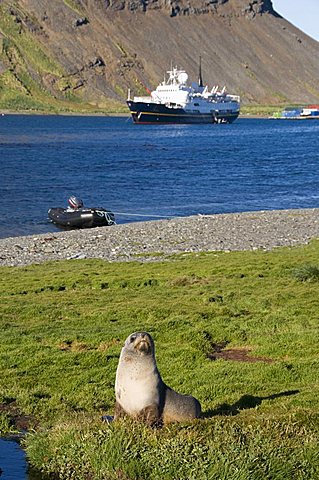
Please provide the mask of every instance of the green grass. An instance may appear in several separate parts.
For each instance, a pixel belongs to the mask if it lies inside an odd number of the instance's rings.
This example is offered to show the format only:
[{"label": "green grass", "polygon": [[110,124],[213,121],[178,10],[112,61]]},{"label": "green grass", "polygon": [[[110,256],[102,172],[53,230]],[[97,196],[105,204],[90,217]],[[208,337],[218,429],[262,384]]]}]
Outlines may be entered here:
[{"label": "green grass", "polygon": [[262,116],[275,116],[280,113],[287,107],[292,107],[292,105],[286,102],[287,103],[277,103],[272,105],[252,104],[251,105],[245,104],[241,106],[241,114],[243,115]]},{"label": "green grass", "polygon": [[[76,260],[17,268],[5,267],[0,268],[1,327],[0,352],[0,427],[3,434],[14,429],[11,419],[17,411],[30,417],[31,429],[24,442],[31,464],[47,473],[54,472],[62,479],[186,479],[264,480],[295,479],[314,480],[319,478],[318,338],[319,284],[317,279],[300,278],[296,273],[310,266],[318,268],[319,241],[307,246],[263,252],[239,252],[178,256],[170,261],[154,263],[111,263],[95,260]],[[205,417],[190,424],[174,425],[154,430],[128,420],[109,424],[101,422],[101,415],[113,414],[115,374],[121,347],[126,337],[135,330],[148,330],[154,337],[158,367],[165,382],[181,393],[189,393],[200,399]],[[249,349],[249,356],[265,360],[252,363],[221,359],[213,361],[208,358],[216,343],[225,343],[227,349]]]}]

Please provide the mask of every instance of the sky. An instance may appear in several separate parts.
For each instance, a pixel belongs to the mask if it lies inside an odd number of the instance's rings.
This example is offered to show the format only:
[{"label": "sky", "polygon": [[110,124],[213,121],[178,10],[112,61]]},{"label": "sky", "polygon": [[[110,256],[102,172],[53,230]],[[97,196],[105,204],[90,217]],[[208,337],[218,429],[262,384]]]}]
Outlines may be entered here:
[{"label": "sky", "polygon": [[319,0],[272,0],[274,9],[282,16],[291,23],[310,36],[319,41]]}]

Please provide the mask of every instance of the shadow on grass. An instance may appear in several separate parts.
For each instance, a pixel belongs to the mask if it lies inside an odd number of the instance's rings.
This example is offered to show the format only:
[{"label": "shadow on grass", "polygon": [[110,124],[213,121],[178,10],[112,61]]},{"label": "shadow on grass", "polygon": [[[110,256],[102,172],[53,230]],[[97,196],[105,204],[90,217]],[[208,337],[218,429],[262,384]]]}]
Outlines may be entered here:
[{"label": "shadow on grass", "polygon": [[261,397],[249,395],[243,395],[238,401],[233,404],[229,404],[225,403],[220,405],[216,409],[203,412],[203,418],[210,418],[218,415],[227,416],[234,416],[239,414],[241,410],[244,410],[254,408],[259,405],[265,400],[274,400],[281,397],[285,397],[298,394],[300,390],[291,390],[283,392],[274,394],[267,396]]}]

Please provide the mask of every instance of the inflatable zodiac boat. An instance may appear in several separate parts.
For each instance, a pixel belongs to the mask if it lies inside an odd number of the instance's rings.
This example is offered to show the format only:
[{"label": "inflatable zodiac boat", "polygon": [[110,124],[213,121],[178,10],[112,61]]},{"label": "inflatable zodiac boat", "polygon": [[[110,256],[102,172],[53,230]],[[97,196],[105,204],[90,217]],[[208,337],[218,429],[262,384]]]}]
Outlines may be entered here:
[{"label": "inflatable zodiac boat", "polygon": [[89,228],[114,225],[116,223],[114,214],[109,210],[100,207],[88,208],[83,206],[83,202],[75,197],[73,196],[69,198],[68,202],[70,206],[67,208],[57,207],[48,209],[48,217],[53,223],[62,228],[71,229]]}]

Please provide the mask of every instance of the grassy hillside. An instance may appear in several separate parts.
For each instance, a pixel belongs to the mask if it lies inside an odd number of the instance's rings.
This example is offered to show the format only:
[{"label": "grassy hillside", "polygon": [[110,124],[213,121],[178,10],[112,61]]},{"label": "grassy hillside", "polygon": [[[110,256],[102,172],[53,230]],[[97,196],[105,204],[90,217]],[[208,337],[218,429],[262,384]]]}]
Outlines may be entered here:
[{"label": "grassy hillside", "polygon": [[[101,261],[70,261],[19,268],[1,268],[0,292],[1,296],[0,414],[2,434],[15,429],[14,423],[28,422],[30,431],[24,442],[32,464],[46,472],[58,472],[60,479],[191,479],[264,480],[295,479],[314,480],[319,477],[318,341],[319,271],[318,264],[319,240],[307,246],[264,252],[216,253],[173,257],[170,262],[149,264],[132,263],[112,264]],[[165,382],[178,391],[196,396],[202,404],[204,418],[189,424],[175,425],[153,430],[128,420],[109,424],[101,421],[101,415],[113,414],[115,374],[121,347],[126,337],[135,330],[149,330],[155,341],[158,367]]]},{"label": "grassy hillside", "polygon": [[269,105],[260,112],[266,114],[275,107],[319,102],[318,80],[319,64],[312,60],[318,57],[319,44],[274,12],[271,0],[228,0],[208,3],[203,0],[180,0],[149,2],[122,0],[111,2],[76,0],[34,0],[18,1],[4,0],[0,3],[0,109],[17,111],[102,113],[127,112],[125,101],[129,88],[134,95],[143,94],[157,86],[172,63],[187,70],[191,82],[197,79],[199,54],[202,58],[204,81],[210,88],[214,85],[226,86],[229,92],[241,95],[242,105]]},{"label": "grassy hillside", "polygon": [[[124,111],[124,106],[113,100],[106,100],[105,109],[85,102],[82,98],[72,91],[72,80],[64,68],[54,59],[50,50],[46,48],[40,34],[42,29],[35,19],[30,19],[25,11],[20,6],[10,10],[6,4],[0,4],[0,110],[53,113],[66,112],[89,113],[102,112],[119,112]],[[26,29],[26,18],[30,23],[30,29]],[[49,88],[50,81],[56,88]],[[38,39],[36,34],[38,29]]]}]

